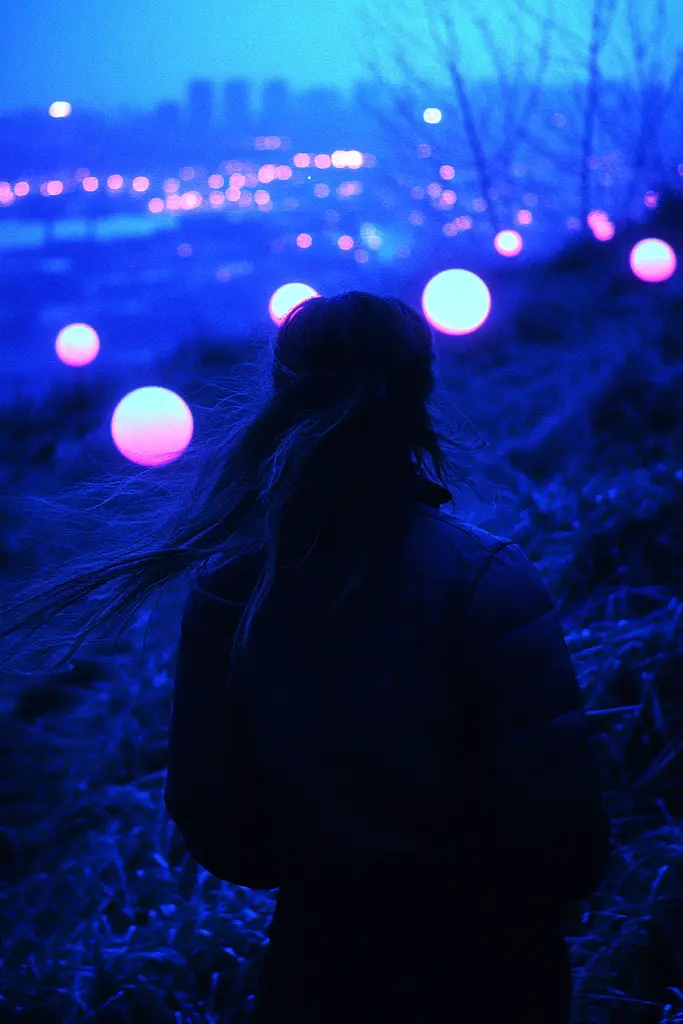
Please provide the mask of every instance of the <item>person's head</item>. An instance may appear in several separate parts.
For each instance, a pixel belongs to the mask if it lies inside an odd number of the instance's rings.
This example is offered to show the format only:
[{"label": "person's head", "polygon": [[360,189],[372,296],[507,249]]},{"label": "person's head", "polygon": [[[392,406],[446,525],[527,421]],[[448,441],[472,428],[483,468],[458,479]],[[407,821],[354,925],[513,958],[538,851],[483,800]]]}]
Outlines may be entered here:
[{"label": "person's head", "polygon": [[[32,588],[9,629],[0,630],[0,639],[21,625],[39,628],[57,613],[82,602],[99,588],[116,586],[115,598],[73,635],[68,657],[93,629],[142,604],[146,598],[180,576],[228,565],[243,556],[258,555],[262,568],[232,651],[246,643],[251,621],[269,591],[276,572],[286,559],[286,524],[307,522],[314,544],[334,516],[334,536],[342,537],[345,520],[352,521],[360,559],[382,518],[397,512],[409,476],[418,470],[448,486],[447,469],[452,468],[452,479],[468,482],[447,456],[447,449],[470,450],[485,444],[479,436],[472,442],[457,440],[437,431],[429,401],[435,386],[435,351],[431,330],[423,317],[400,300],[355,291],[329,298],[314,297],[298,305],[285,317],[246,401],[233,406],[233,416],[194,440],[190,451],[173,465],[136,475],[128,514],[136,541],[115,541],[108,549],[90,552]],[[150,498],[150,474],[163,492],[163,504]],[[185,474],[198,463],[197,477],[189,483]],[[67,529],[73,530],[73,509],[67,509]],[[99,536],[112,531],[108,521]],[[107,515],[106,504],[100,504],[100,515]]]},{"label": "person's head", "polygon": [[281,323],[273,353],[271,411],[274,420],[293,433],[283,441],[280,457],[286,453],[300,462],[302,478],[322,498],[326,490],[331,501],[339,498],[345,485],[363,483],[366,493],[385,490],[397,482],[412,465],[422,466],[426,456],[438,464],[440,454],[426,405],[434,387],[433,365],[435,353],[432,336],[425,319],[400,300],[355,291],[330,298],[314,297],[295,307]]}]

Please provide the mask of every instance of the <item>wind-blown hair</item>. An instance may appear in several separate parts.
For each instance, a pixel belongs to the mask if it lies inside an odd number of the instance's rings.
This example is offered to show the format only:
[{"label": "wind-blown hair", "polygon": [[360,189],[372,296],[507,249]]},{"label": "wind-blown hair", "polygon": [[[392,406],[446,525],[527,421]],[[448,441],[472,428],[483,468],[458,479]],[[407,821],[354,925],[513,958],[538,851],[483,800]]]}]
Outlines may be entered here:
[{"label": "wind-blown hair", "polygon": [[[353,533],[351,576],[355,576],[388,516],[399,508],[408,477],[417,471],[450,489],[463,483],[478,493],[453,455],[484,447],[486,442],[475,429],[463,440],[463,418],[433,404],[436,353],[430,328],[423,317],[400,300],[355,291],[329,298],[313,297],[294,308],[285,318],[262,364],[251,364],[257,370],[244,395],[235,395],[233,381],[228,401],[214,410],[215,424],[194,441],[180,460],[165,467],[142,470],[132,478],[79,486],[62,507],[65,531],[73,543],[78,504],[94,493],[105,498],[85,509],[84,526],[96,535],[93,549],[55,565],[3,611],[0,640],[26,629],[29,634],[11,653],[46,650],[29,639],[45,625],[70,647],[57,664],[62,665],[93,632],[118,619],[131,617],[150,596],[184,575],[193,576],[254,556],[261,570],[233,641],[232,658],[246,645],[252,621],[268,595],[277,571],[293,558],[303,561],[324,541]],[[60,614],[74,608],[88,613],[68,639],[60,629]],[[288,542],[302,530],[308,547],[305,552]],[[53,516],[58,505],[47,504]]]}]

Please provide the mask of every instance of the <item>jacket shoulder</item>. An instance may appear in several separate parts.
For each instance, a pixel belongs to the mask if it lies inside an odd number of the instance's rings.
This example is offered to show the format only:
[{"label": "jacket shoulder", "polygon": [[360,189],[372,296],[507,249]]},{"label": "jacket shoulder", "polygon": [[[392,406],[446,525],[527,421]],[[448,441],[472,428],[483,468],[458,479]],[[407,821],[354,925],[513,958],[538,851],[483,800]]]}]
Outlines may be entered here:
[{"label": "jacket shoulder", "polygon": [[454,552],[476,563],[480,562],[483,569],[491,558],[503,549],[515,543],[511,538],[492,533],[442,509],[421,505],[418,510],[418,520],[436,542],[438,538]]}]

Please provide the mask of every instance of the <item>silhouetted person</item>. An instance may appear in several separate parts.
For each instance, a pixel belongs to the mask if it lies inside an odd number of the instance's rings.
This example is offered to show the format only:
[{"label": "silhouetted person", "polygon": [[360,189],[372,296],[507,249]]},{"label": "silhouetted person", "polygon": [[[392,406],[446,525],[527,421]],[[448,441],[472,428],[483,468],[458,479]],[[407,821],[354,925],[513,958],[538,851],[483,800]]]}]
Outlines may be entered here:
[{"label": "silhouetted person", "polygon": [[556,1024],[568,1021],[573,987],[562,925],[573,902],[590,897],[606,870],[610,831],[577,679],[549,593],[534,566],[515,543],[476,528],[440,508],[452,501],[443,470],[447,461],[427,405],[434,386],[434,347],[424,318],[399,301],[356,292],[327,299],[314,297],[287,316],[275,345],[270,395],[218,466],[204,523],[207,559],[193,585],[184,611],[174,692],[166,804],[196,860],[217,877],[258,888],[279,888],[253,1016],[259,1024],[340,1024],[450,1021]]}]

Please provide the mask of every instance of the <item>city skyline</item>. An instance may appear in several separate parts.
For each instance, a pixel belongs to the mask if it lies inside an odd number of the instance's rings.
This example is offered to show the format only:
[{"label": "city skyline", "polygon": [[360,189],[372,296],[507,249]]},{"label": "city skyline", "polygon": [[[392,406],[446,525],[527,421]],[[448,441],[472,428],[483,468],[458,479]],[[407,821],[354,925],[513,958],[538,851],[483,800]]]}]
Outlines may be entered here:
[{"label": "city skyline", "polygon": [[[122,107],[150,109],[163,102],[182,100],[189,79],[210,79],[218,83],[231,78],[248,78],[258,92],[269,80],[286,78],[296,91],[324,84],[348,93],[356,80],[368,78],[370,61],[377,58],[388,81],[399,82],[405,77],[391,64],[391,45],[367,34],[361,15],[368,7],[367,0],[254,0],[240,10],[228,10],[220,0],[208,0],[196,15],[177,0],[144,6],[125,0],[115,5],[83,5],[73,0],[64,0],[58,8],[46,9],[41,5],[12,5],[3,16],[3,66],[0,72],[0,113],[47,107],[61,99],[75,107],[115,111]],[[464,72],[470,77],[484,77],[493,70],[480,36],[467,18],[483,15],[494,34],[503,32],[502,7],[492,17],[490,0],[469,0],[458,27],[467,43]],[[426,44],[409,46],[408,56],[419,75],[438,86],[444,79],[429,47],[429,29],[422,4],[411,0],[397,19]],[[602,58],[602,72],[609,78],[632,70],[623,55],[628,50],[623,15]],[[551,5],[566,37],[586,35],[588,5]],[[683,26],[674,27],[661,47],[668,65],[683,42]],[[568,75],[567,61],[548,68],[547,82],[558,84]],[[638,7],[645,30],[652,32],[651,1]],[[546,9],[546,0],[528,0],[540,12]],[[530,29],[532,51],[541,31]],[[375,3],[376,18],[385,8]],[[395,0],[394,11],[402,6]]]}]

